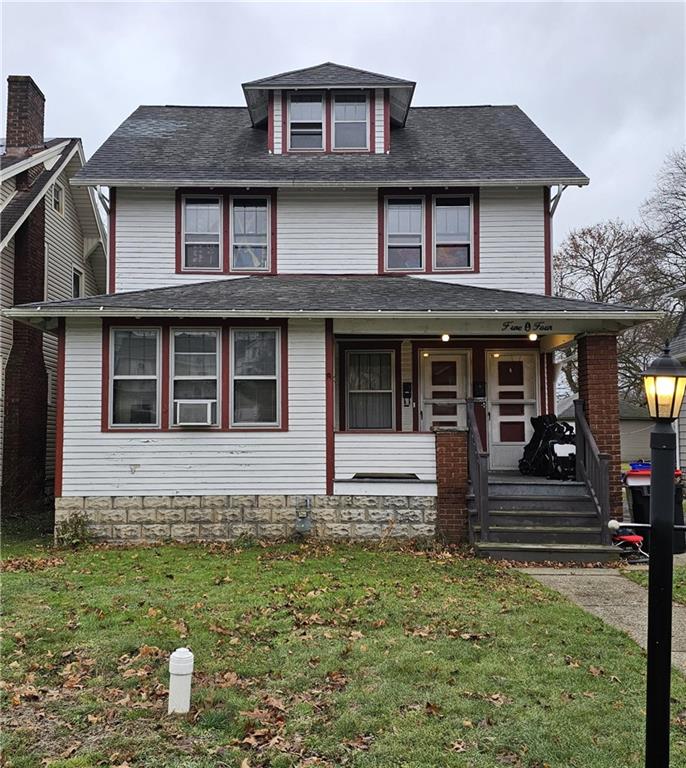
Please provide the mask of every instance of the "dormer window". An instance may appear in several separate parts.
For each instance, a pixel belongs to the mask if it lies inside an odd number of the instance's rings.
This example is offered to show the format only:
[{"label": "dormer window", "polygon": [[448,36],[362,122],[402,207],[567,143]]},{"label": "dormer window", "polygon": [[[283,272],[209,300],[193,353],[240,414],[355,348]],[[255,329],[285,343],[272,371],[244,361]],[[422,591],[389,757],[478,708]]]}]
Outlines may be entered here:
[{"label": "dormer window", "polygon": [[289,117],[289,149],[294,150],[320,150],[324,148],[323,142],[324,130],[324,102],[322,94],[294,94],[290,96]]},{"label": "dormer window", "polygon": [[368,149],[369,130],[368,125],[368,98],[365,94],[355,95],[340,94],[334,97],[333,121],[334,125],[334,149]]}]

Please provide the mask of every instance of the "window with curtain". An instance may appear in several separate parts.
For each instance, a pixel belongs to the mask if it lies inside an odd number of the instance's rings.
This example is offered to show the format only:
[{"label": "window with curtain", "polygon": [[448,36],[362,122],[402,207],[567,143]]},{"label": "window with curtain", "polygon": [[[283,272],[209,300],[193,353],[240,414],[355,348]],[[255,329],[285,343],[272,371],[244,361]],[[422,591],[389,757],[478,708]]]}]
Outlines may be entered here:
[{"label": "window with curtain", "polygon": [[366,149],[368,145],[367,114],[367,99],[365,95],[337,95],[334,99],[333,121],[334,125],[334,149]]},{"label": "window with curtain", "polygon": [[231,367],[232,387],[232,424],[248,426],[279,426],[279,348],[280,334],[279,329],[232,329],[232,363]]},{"label": "window with curtain", "polygon": [[347,378],[346,382],[347,396],[346,420],[348,430],[391,430],[395,427],[393,415],[394,409],[394,353],[390,351],[348,351],[347,356]]},{"label": "window with curtain", "polygon": [[112,358],[111,363],[111,422],[113,426],[158,425],[159,361],[159,329],[112,329],[111,334]]},{"label": "window with curtain", "polygon": [[270,267],[269,258],[269,202],[267,198],[234,198],[232,203],[233,215],[233,227],[232,231],[233,239],[232,270],[261,271],[268,271]]},{"label": "window with curtain", "polygon": [[438,270],[443,269],[457,269],[469,267],[471,263],[471,197],[437,197],[435,203],[434,268]]},{"label": "window with curtain", "polygon": [[218,398],[219,346],[220,332],[216,329],[185,329],[173,331],[172,336],[172,418],[174,424],[218,425]]},{"label": "window with curtain", "polygon": [[219,197],[184,197],[183,206],[184,256],[183,264],[185,269],[212,270],[221,270],[221,206]]},{"label": "window with curtain", "polygon": [[310,150],[323,149],[323,133],[324,113],[323,98],[321,94],[296,94],[290,96],[290,111],[289,115],[290,129],[290,137],[289,148],[296,150]]},{"label": "window with curtain", "polygon": [[386,264],[387,270],[419,270],[423,268],[423,203],[422,198],[389,198],[386,203],[387,216],[386,237],[387,257]]}]

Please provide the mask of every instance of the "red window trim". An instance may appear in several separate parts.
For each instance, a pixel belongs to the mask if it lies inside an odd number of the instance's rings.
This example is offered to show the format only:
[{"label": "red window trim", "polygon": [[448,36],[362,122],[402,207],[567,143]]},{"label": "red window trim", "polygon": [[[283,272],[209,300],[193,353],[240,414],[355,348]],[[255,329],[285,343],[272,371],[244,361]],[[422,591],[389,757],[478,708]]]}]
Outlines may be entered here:
[{"label": "red window trim", "polygon": [[[457,187],[453,188],[378,188],[378,227],[379,235],[378,274],[396,276],[419,274],[461,275],[478,274],[480,270],[480,212],[479,189],[474,187]],[[433,219],[435,197],[456,196],[472,196],[472,226],[473,238],[472,263],[469,268],[453,269],[434,269]],[[424,239],[423,268],[416,270],[387,270],[385,261],[386,251],[385,220],[386,199],[390,197],[403,197],[422,198],[424,205]]]},{"label": "red window trim", "polygon": [[[349,341],[344,340],[338,342],[339,368],[341,385],[339,389],[339,419],[338,432],[343,432],[357,434],[361,433],[390,434],[397,432],[402,432],[402,370],[401,349],[402,341],[396,340]],[[392,430],[348,429],[346,422],[347,399],[346,395],[347,385],[347,352],[352,350],[389,351],[394,353],[394,416],[395,426]]]},{"label": "red window trim", "polygon": [[390,141],[391,135],[390,126],[390,93],[389,89],[384,89],[384,153],[387,154],[390,152]]},{"label": "red window trim", "polygon": [[274,95],[273,91],[269,91],[268,96],[268,151],[273,154],[274,150]]},{"label": "red window trim", "polygon": [[109,199],[109,237],[108,260],[108,293],[116,293],[116,198],[117,188],[110,188]]},{"label": "red window trim", "polygon": [[335,421],[334,413],[335,409],[335,387],[334,378],[335,340],[332,319],[325,319],[325,369],[326,425],[326,495],[332,495],[334,489],[335,467],[335,437],[334,433]]},{"label": "red window trim", "polygon": [[[315,91],[322,94],[324,105],[324,132],[322,149],[290,149],[289,114],[289,97],[295,91],[289,90],[282,91],[282,154],[375,154],[375,111],[376,97],[374,89],[362,89],[366,96],[369,110],[369,124],[370,134],[368,138],[368,148],[348,148],[336,149],[333,145],[332,133],[333,125],[333,110],[334,96],[337,91],[348,92],[344,89]],[[270,127],[273,123],[273,114],[270,118]],[[354,92],[360,89],[353,89],[349,92]]]},{"label": "red window trim", "polygon": [[[180,188],[176,190],[175,213],[175,244],[176,274],[218,276],[230,274],[241,275],[277,275],[277,190],[273,188],[258,189],[224,188]],[[222,268],[218,270],[207,270],[187,269],[183,267],[183,245],[182,241],[183,199],[185,195],[205,195],[219,197],[222,213],[222,243],[221,248]],[[231,268],[231,200],[235,197],[264,197],[269,199],[270,215],[270,270],[248,270]]]},{"label": "red window trim", "polygon": [[[101,432],[130,433],[147,434],[151,432],[238,432],[242,433],[263,432],[289,432],[288,350],[288,321],[284,319],[267,320],[259,319],[239,319],[215,322],[215,318],[174,318],[152,319],[106,318],[102,324],[102,355],[101,410]],[[116,327],[150,327],[161,328],[161,390],[160,425],[156,427],[120,427],[110,425],[110,343],[111,329]],[[211,427],[175,427],[170,424],[169,406],[170,398],[170,328],[203,327],[219,328],[221,332],[220,344],[221,356],[219,385],[222,396],[220,400],[220,425]],[[255,427],[231,426],[229,405],[231,380],[230,341],[231,328],[253,327],[279,328],[280,332],[280,424],[276,426]]]}]

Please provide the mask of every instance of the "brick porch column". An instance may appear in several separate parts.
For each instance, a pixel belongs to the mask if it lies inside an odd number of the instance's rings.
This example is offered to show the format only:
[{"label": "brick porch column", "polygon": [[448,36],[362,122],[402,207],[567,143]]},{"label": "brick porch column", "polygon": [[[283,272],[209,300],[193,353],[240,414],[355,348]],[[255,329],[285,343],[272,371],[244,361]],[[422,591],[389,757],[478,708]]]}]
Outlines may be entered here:
[{"label": "brick porch column", "polygon": [[617,349],[616,335],[600,334],[578,337],[578,360],[579,398],[584,401],[586,419],[600,451],[610,455],[610,498],[611,514],[622,519],[622,497],[620,455],[620,436]]},{"label": "brick porch column", "polygon": [[451,428],[435,428],[436,450],[437,510],[436,530],[438,537],[448,543],[466,543],[468,539],[468,515],[466,498],[468,487],[468,462],[467,431]]}]

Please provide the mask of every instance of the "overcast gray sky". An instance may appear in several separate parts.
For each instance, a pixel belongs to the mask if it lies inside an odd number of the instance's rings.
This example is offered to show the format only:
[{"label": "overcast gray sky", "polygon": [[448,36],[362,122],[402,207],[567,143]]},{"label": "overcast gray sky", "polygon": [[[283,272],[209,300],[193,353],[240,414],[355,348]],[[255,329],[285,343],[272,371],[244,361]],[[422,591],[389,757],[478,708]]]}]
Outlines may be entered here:
[{"label": "overcast gray sky", "polygon": [[685,143],[686,6],[682,3],[273,3],[23,3],[2,4],[2,74],[31,74],[47,98],[46,131],[47,136],[81,136],[89,156],[138,104],[243,105],[240,82],[328,60],[418,81],[414,105],[518,104],[591,179],[590,188],[567,190],[555,218],[555,240],[557,244],[570,229],[611,217],[634,220],[667,153]]}]

